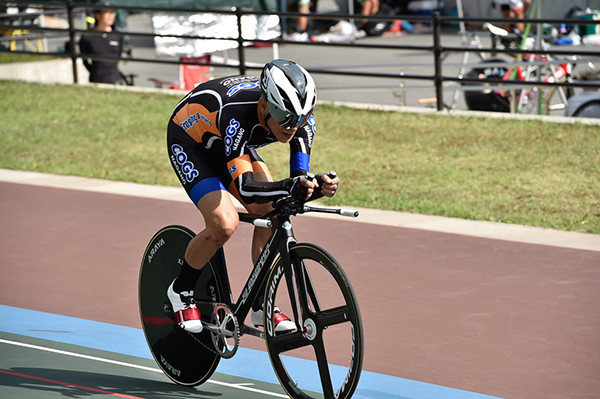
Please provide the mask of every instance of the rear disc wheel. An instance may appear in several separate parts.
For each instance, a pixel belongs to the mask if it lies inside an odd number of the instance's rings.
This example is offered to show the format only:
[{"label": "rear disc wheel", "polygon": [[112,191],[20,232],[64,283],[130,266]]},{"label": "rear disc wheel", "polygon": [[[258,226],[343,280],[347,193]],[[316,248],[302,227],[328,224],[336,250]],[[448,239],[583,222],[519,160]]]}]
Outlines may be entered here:
[{"label": "rear disc wheel", "polygon": [[[160,230],[152,239],[146,249],[140,270],[139,285],[139,305],[142,325],[147,342],[157,364],[170,379],[180,385],[193,386],[201,384],[210,378],[218,366],[220,358],[214,351],[210,333],[205,331],[198,334],[191,334],[178,327],[173,315],[170,302],[166,294],[169,286],[179,273],[185,251],[189,242],[195,235],[192,231],[182,226],[169,226]],[[195,289],[195,301],[214,302],[222,302],[221,294],[212,265],[210,262],[203,270]],[[210,315],[212,311],[212,305],[197,304],[201,314]]]}]

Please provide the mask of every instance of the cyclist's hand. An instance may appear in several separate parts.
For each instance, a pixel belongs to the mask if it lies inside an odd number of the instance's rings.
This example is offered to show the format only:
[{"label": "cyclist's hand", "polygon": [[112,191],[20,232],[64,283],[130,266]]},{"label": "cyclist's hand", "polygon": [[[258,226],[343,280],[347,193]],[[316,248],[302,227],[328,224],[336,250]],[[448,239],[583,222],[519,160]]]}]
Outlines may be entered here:
[{"label": "cyclist's hand", "polygon": [[339,177],[335,173],[334,171],[329,174],[319,174],[317,180],[321,188],[321,192],[324,196],[328,197],[332,197],[336,192],[338,188],[340,181]]},{"label": "cyclist's hand", "polygon": [[297,176],[292,179],[292,185],[290,189],[290,195],[294,198],[303,201],[305,201],[309,199],[317,185],[316,180],[311,176]]}]

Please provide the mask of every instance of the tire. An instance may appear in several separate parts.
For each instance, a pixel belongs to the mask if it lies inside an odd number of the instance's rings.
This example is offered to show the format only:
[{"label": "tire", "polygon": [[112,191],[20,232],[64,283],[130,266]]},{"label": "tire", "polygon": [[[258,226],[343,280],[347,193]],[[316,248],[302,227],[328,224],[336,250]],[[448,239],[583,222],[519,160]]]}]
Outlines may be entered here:
[{"label": "tire", "polygon": [[[198,334],[187,333],[176,325],[166,292],[169,286],[179,273],[179,262],[184,256],[188,243],[195,235],[192,231],[182,226],[169,226],[160,230],[152,239],[146,249],[141,267],[139,281],[139,304],[142,325],[147,342],[157,364],[168,377],[178,384],[188,386],[198,385],[208,380],[218,366],[220,358],[217,354],[208,349],[214,347],[209,333],[204,331]],[[200,301],[214,301],[221,302],[223,294],[221,287],[215,276],[213,265],[211,261],[202,272],[195,289],[195,300]],[[210,317],[212,310],[211,305],[197,305],[203,316]]]},{"label": "tire", "polygon": [[[469,110],[500,112],[510,112],[510,104],[508,98],[500,94],[495,89],[483,90],[472,90],[464,89],[464,93],[465,101]],[[506,72],[507,68],[503,66],[485,66],[485,63],[500,63],[505,61],[499,59],[485,60],[483,65],[469,71],[464,78],[473,79],[481,79],[482,83],[463,83],[464,86],[473,85],[485,85],[489,82],[494,84],[501,83]]]},{"label": "tire", "polygon": [[[546,95],[544,99],[544,115],[564,115],[566,111],[567,107],[568,101],[571,97],[575,95],[575,90],[571,87],[552,87],[548,90],[546,90]],[[563,100],[560,94],[561,90],[563,94],[566,99],[567,99],[567,103],[563,102]],[[566,81],[566,79],[562,79],[561,83]]]},{"label": "tire", "polygon": [[282,335],[276,335],[273,330],[273,309],[276,303],[282,312],[293,319],[293,314],[283,261],[279,257],[269,274],[265,294],[264,313],[266,343],[273,368],[283,388],[292,399],[304,399],[318,397],[346,399],[350,398],[357,387],[362,367],[363,357],[363,329],[357,300],[349,280],[339,264],[324,250],[311,244],[294,244],[290,250],[290,257],[294,273],[294,294],[298,296],[299,310],[299,324],[305,329]]},{"label": "tire", "polygon": [[569,99],[566,110],[565,116],[576,117],[600,118],[600,92],[585,91],[575,95]]}]

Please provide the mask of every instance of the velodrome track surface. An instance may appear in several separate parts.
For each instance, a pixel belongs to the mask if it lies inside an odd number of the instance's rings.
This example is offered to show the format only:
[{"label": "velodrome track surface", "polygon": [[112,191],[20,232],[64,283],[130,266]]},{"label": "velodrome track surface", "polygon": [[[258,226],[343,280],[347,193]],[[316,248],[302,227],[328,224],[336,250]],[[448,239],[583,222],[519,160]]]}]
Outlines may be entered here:
[{"label": "velodrome track surface", "polygon": [[[366,339],[364,373],[355,398],[597,398],[600,383],[600,236],[387,212],[364,211],[358,220],[301,216],[293,219],[297,239],[317,243],[330,251],[344,267],[352,281],[361,306]],[[158,373],[141,333],[137,305],[137,281],[142,251],[155,231],[167,224],[182,224],[199,231],[202,221],[183,190],[0,170],[0,394],[1,398],[106,397],[182,398],[193,397],[253,398],[281,395],[261,342],[252,337],[242,337],[242,350],[232,360],[222,361],[212,381],[192,390],[177,386]],[[250,227],[243,224],[225,249],[235,295],[249,274]]]}]

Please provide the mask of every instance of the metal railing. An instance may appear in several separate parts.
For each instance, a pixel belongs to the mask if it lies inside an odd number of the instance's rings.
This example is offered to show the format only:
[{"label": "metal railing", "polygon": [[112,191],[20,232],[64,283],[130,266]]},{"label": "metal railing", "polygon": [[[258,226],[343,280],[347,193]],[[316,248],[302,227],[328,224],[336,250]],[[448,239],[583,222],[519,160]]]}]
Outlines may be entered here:
[{"label": "metal railing", "polygon": [[[238,69],[240,74],[246,74],[248,70],[260,69],[260,67],[246,63],[245,45],[250,41],[254,43],[319,46],[378,49],[395,51],[399,50],[418,51],[430,53],[432,58],[433,74],[382,73],[351,71],[329,68],[307,68],[311,74],[322,74],[403,80],[416,80],[432,82],[435,92],[436,106],[438,110],[444,110],[444,83],[449,82],[454,83],[458,86],[465,83],[476,84],[482,81],[478,79],[470,79],[463,76],[448,76],[443,74],[443,60],[446,55],[453,53],[494,53],[533,54],[559,56],[600,57],[599,50],[576,47],[563,50],[551,49],[529,49],[525,50],[489,48],[462,46],[443,46],[441,40],[443,25],[452,23],[481,24],[489,22],[505,22],[503,19],[462,18],[441,16],[437,11],[430,16],[379,16],[359,17],[371,21],[393,21],[399,19],[409,20],[415,23],[430,24],[433,45],[399,45],[357,41],[352,43],[296,42],[280,38],[265,40],[244,38],[242,34],[242,17],[246,15],[267,16],[275,14],[282,18],[296,19],[303,14],[292,12],[261,12],[240,7],[233,9],[216,9],[208,10],[118,6],[114,5],[109,8],[131,12],[154,13],[153,12],[191,14],[201,12],[235,16],[237,21],[237,37],[209,37],[193,35],[182,35],[176,36],[145,32],[117,31],[116,34],[141,38],[176,37],[180,39],[231,40],[237,42]],[[65,52],[47,52],[43,54],[62,57],[66,54],[72,59],[73,80],[76,84],[79,80],[76,64],[78,58],[117,60],[165,64],[181,64],[180,60],[157,59],[128,57],[113,57],[79,53],[76,48],[77,36],[83,34],[94,34],[94,30],[78,29],[75,22],[75,14],[102,7],[85,4],[77,4],[70,0],[64,1],[47,1],[42,3],[15,1],[10,3],[33,7],[48,8],[54,12],[61,7],[67,17],[68,29],[29,25],[25,26],[29,32],[41,32],[37,35],[29,35],[20,39],[14,37],[10,40],[25,40],[25,38],[67,35],[69,44]],[[595,81],[557,82],[525,81],[503,81],[501,85],[510,87],[545,86],[570,87],[582,87],[588,89],[600,89],[600,82]],[[527,22],[535,25],[569,23],[580,25],[600,24],[600,21],[586,20],[540,19],[512,20],[514,22]],[[347,14],[316,14],[310,14],[311,19],[325,19],[330,20],[358,18]],[[190,62],[190,65],[207,66],[217,68],[232,68],[232,63],[202,62]],[[0,14],[0,31],[9,31],[23,27],[4,23]]]}]

